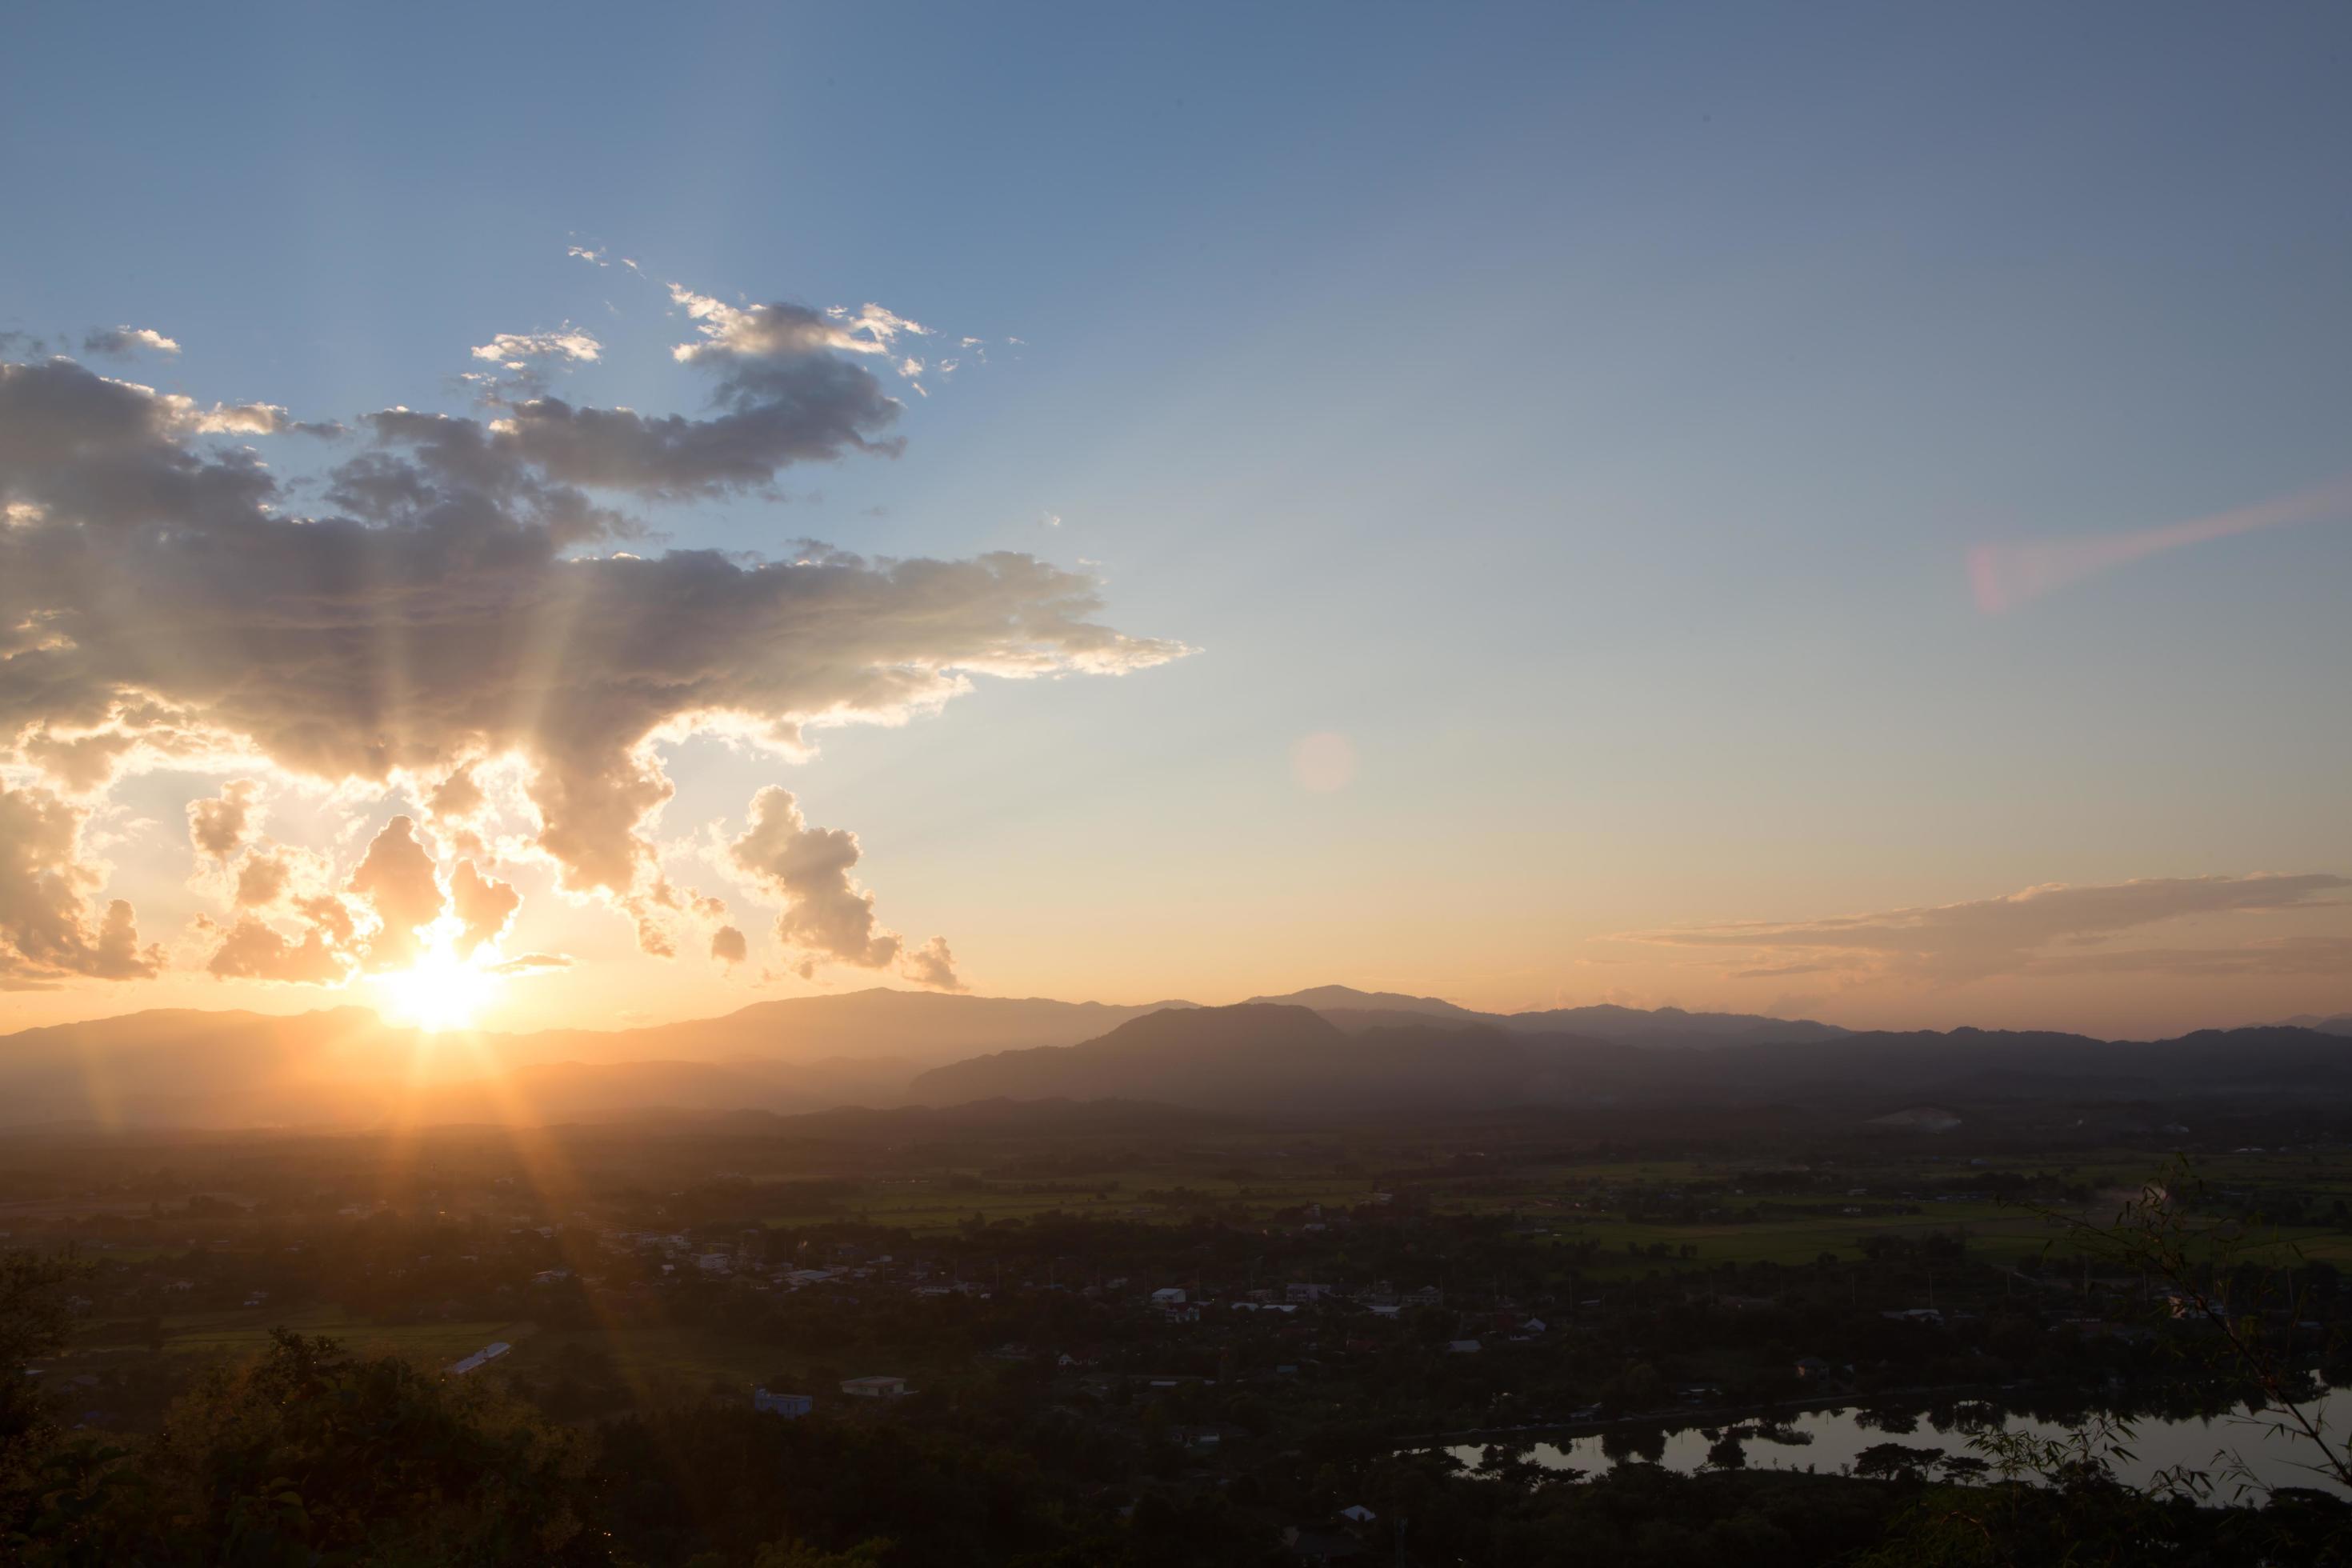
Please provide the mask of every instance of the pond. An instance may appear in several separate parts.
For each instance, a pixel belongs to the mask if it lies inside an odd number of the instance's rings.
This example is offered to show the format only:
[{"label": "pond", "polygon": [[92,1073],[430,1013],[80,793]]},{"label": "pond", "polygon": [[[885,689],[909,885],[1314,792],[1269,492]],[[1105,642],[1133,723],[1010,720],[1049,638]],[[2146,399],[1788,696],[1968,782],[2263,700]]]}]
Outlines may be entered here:
[{"label": "pond", "polygon": [[[1558,1470],[1597,1471],[1620,1463],[1652,1462],[1687,1474],[1730,1457],[1721,1445],[1729,1437],[1745,1466],[1835,1472],[1851,1468],[1866,1450],[1894,1443],[1913,1450],[1938,1450],[1947,1458],[1979,1458],[1969,1442],[1981,1434],[2002,1430],[2062,1439],[2093,1417],[2089,1409],[1964,1400],[1928,1405],[1873,1405],[1827,1408],[1686,1426],[1625,1425],[1580,1435],[1433,1446],[1475,1471],[1502,1459]],[[2147,1405],[2119,1413],[2131,1422],[2130,1459],[2114,1458],[2109,1466],[2119,1479],[2146,1488],[2168,1469],[2203,1470],[2213,1475],[2215,1500],[2231,1501],[2234,1489],[2223,1453],[2242,1458],[2247,1471],[2266,1487],[2315,1487],[2352,1496],[2331,1478],[2307,1469],[2315,1452],[2298,1433],[2291,1441],[2282,1414],[2251,1415],[2244,1406],[2199,1410],[2193,1400],[2175,1398],[2161,1408]],[[2324,1390],[2305,1406],[2336,1444],[2352,1435],[2352,1386]]]}]

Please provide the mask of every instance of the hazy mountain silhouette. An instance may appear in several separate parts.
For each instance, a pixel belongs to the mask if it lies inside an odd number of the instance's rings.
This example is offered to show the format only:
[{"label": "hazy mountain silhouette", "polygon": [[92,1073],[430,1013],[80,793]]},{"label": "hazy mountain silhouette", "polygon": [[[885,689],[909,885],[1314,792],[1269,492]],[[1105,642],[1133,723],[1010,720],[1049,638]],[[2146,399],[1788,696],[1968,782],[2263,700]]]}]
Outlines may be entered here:
[{"label": "hazy mountain silhouette", "polygon": [[632,1108],[812,1110],[843,1103],[897,1104],[923,1067],[1005,1047],[1067,1044],[1095,1037],[1152,1008],[877,990],[756,1004],[720,1017],[626,1029],[424,1035],[353,1006],[282,1016],[239,1012],[159,1010],[0,1036],[0,1125],[50,1121],[221,1126],[414,1120],[557,1119]]},{"label": "hazy mountain silhouette", "polygon": [[2068,1034],[1965,1030],[1842,1035],[1829,1039],[1747,1042],[1664,1051],[1570,1035],[1423,1020],[1415,1026],[1349,1032],[1310,1010],[1265,1003],[1151,1015],[1083,1045],[994,1054],[930,1070],[914,1080],[914,1098],[936,1105],[987,1098],[1081,1100],[1114,1096],[1211,1109],[1609,1103],[1839,1103],[1885,1097],[2133,1097],[2166,1093],[2219,1097],[2285,1092],[2352,1099],[2352,1041],[2318,1031],[2284,1027],[2210,1031],[2154,1042],[2110,1042]]},{"label": "hazy mountain silhouette", "polygon": [[2352,1098],[2352,1018],[2315,1019],[2316,1026],[2210,1031],[2155,1042],[2108,1042],[2069,1034],[1985,1031],[1846,1033],[1832,1026],[1748,1016],[1601,1007],[1486,1016],[1442,1001],[1328,986],[1295,994],[1318,1006],[1265,1000],[1215,1009],[1178,1003],[1125,1006],[882,990],[761,1003],[717,1018],[610,1031],[422,1035],[352,1006],[289,1016],[191,1010],[154,1011],[0,1036],[0,1125],[375,1125],[390,1122],[586,1121],[649,1111],[796,1113],[842,1107],[991,1100],[1146,1100],[1213,1110],[1431,1106],[1830,1103],[1900,1094],[1904,1099],[2274,1093]]},{"label": "hazy mountain silhouette", "polygon": [[1506,1014],[1478,1012],[1440,999],[1391,993],[1369,993],[1340,985],[1326,985],[1283,995],[1254,997],[1251,1002],[1310,1007],[1349,1032],[1402,1026],[1429,1018],[1493,1026],[1516,1032],[1559,1033],[1629,1044],[1680,1046],[1831,1038],[1850,1032],[1839,1026],[1809,1020],[1788,1020],[1762,1016],[1688,1012],[1674,1007],[1647,1010],[1608,1005]]},{"label": "hazy mountain silhouette", "polygon": [[1184,1001],[1123,1005],[1037,998],[997,998],[877,987],[847,994],[760,1002],[719,1017],[607,1031],[570,1029],[499,1037],[508,1060],[641,1060],[657,1058],[719,1061],[739,1058],[811,1062],[825,1058],[898,1058],[921,1067],[988,1051],[1074,1043],[1098,1036],[1134,1017],[1168,1007],[1190,1007]]},{"label": "hazy mountain silhouette", "polygon": [[942,1105],[997,1098],[1021,1100],[1121,1098],[1211,1109],[1238,1110],[1307,1104],[1339,1107],[1411,1102],[1460,1105],[1498,1103],[1534,1076],[1538,1067],[1521,1043],[1501,1030],[1429,1024],[1350,1035],[1307,1007],[1264,1003],[1150,1014],[1084,1045],[999,1053],[932,1069],[915,1079],[912,1094],[919,1102]]}]

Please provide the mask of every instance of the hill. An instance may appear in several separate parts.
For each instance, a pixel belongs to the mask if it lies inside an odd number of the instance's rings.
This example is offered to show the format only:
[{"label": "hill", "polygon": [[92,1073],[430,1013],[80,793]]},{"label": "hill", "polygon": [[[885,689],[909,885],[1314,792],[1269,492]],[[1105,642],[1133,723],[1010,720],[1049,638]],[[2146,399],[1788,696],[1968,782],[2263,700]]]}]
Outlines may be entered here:
[{"label": "hill", "polygon": [[558,1120],[652,1108],[804,1110],[847,1103],[899,1104],[913,1076],[924,1068],[995,1049],[1077,1043],[1159,1007],[951,995],[879,989],[757,1004],[719,1017],[626,1029],[430,1035],[386,1024],[366,1008],[344,1007],[289,1016],[175,1009],[25,1030],[0,1037],[0,1125],[53,1122],[205,1126],[372,1124],[384,1121]]},{"label": "hill", "polygon": [[2153,1042],[2112,1042],[2063,1034],[1973,1030],[1847,1035],[1813,1041],[1753,1042],[1662,1051],[1566,1034],[1423,1021],[1350,1032],[1311,1009],[1264,1003],[1151,1015],[1080,1046],[999,1053],[933,1069],[914,1080],[913,1098],[935,1105],[968,1100],[1120,1097],[1214,1109],[1412,1108],[1525,1104],[1851,1105],[1886,1101],[2234,1097],[2291,1094],[2309,1099],[2352,1100],[2352,1041],[2295,1027],[2209,1031]]},{"label": "hill", "polygon": [[1253,1003],[1309,1007],[1350,1033],[1435,1019],[1464,1025],[1485,1025],[1518,1033],[1567,1034],[1588,1039],[1664,1047],[1826,1039],[1849,1033],[1839,1026],[1750,1015],[1695,1013],[1674,1007],[1648,1010],[1609,1005],[1505,1014],[1479,1012],[1441,999],[1392,993],[1369,993],[1340,985],[1326,985],[1283,995],[1253,997]]}]

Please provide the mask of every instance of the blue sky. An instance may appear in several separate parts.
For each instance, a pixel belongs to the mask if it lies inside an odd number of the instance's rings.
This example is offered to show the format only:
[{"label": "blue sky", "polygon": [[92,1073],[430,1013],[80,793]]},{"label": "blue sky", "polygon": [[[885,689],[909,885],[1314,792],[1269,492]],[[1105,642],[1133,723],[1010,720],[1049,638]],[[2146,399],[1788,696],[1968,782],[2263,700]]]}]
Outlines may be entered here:
[{"label": "blue sky", "polygon": [[[908,407],[905,455],[794,468],[783,504],[744,499],[662,510],[672,542],[771,552],[804,534],[875,556],[1026,551],[1103,574],[1110,624],[1201,651],[1114,681],[993,682],[907,728],[835,731],[806,766],[688,742],[665,827],[742,818],[752,788],[784,782],[814,821],[855,829],[885,913],[909,931],[945,931],[979,990],[1215,1000],[1335,979],[1510,1006],[1599,998],[1813,1010],[1855,1021],[2044,1021],[2111,1027],[2352,1005],[2340,971],[2188,988],[1999,974],[1925,986],[1874,972],[1746,982],[1622,932],[1964,904],[2042,884],[2352,870],[2351,519],[2341,513],[2158,555],[1992,616],[1971,601],[1966,552],[1982,542],[2132,532],[2329,485],[2350,470],[2352,20],[2341,8],[1297,5],[296,8],[116,15],[57,6],[15,23],[0,148],[13,219],[0,252],[0,328],[69,337],[96,323],[154,326],[186,349],[132,374],[162,388],[339,419],[394,404],[463,413],[469,344],[574,323],[606,345],[559,395],[690,413],[706,389],[667,354],[683,329],[658,281],[735,301],[867,302],[992,346]],[[1324,731],[1347,737],[1357,764],[1341,789],[1301,789],[1292,748]],[[626,928],[562,933],[629,984]],[[2344,931],[2326,910],[2271,915],[2279,931]]]}]

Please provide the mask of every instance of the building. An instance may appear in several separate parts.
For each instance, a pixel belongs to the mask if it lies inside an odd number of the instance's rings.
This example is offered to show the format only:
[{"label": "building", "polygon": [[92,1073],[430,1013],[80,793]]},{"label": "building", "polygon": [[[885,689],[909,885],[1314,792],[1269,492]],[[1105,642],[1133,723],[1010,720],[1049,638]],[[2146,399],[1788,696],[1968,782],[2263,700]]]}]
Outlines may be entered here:
[{"label": "building", "polygon": [[810,1414],[813,1409],[813,1397],[805,1394],[772,1394],[761,1386],[754,1390],[753,1404],[756,1412],[777,1415],[788,1418],[796,1418]]},{"label": "building", "polygon": [[856,1397],[871,1398],[892,1398],[902,1397],[908,1394],[905,1379],[899,1376],[868,1375],[845,1380],[839,1385],[843,1394]]},{"label": "building", "polygon": [[450,1376],[463,1376],[470,1373],[508,1353],[511,1347],[507,1342],[494,1342],[483,1349],[451,1365],[446,1371]]}]

